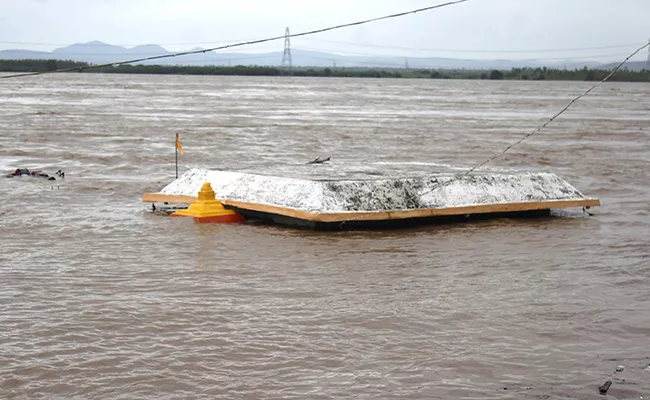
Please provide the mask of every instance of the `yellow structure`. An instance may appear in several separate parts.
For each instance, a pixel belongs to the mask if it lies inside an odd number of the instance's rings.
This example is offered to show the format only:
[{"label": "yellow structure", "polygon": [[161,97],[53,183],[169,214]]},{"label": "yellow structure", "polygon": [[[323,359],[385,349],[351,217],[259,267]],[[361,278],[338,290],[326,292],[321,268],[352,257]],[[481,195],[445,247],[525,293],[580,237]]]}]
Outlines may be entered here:
[{"label": "yellow structure", "polygon": [[203,223],[211,222],[224,223],[240,222],[244,220],[243,216],[231,210],[225,209],[223,205],[215,199],[215,193],[209,182],[205,182],[198,194],[198,200],[192,202],[188,209],[184,210],[178,210],[170,216],[193,216],[195,221]]}]

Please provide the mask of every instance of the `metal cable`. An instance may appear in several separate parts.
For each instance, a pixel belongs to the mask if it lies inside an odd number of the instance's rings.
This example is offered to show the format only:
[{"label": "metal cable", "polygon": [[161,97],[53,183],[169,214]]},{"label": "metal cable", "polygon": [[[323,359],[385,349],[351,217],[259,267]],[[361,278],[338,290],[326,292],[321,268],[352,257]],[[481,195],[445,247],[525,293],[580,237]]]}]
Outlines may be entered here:
[{"label": "metal cable", "polygon": [[85,70],[127,64],[195,54],[204,53],[212,51],[263,43],[278,40],[283,40],[287,37],[298,37],[311,35],[343,28],[361,25],[382,20],[390,19],[449,6],[466,2],[470,0],[456,0],[432,6],[425,7],[413,10],[370,19],[349,23],[334,26],[295,34],[278,36],[274,37],[231,44],[200,50],[196,50],[164,55],[154,56],[130,60],[94,65],[83,67],[60,69],[49,71],[34,72],[10,75],[4,76],[0,76],[0,79],[4,79],[64,72],[79,72]]},{"label": "metal cable", "polygon": [[[637,54],[646,48],[650,46],[650,42],[648,42],[640,47],[628,56],[614,68],[611,71],[607,76],[590,87],[585,91],[574,98],[563,108],[538,127],[518,140],[509,145],[500,152],[483,162],[478,164],[461,174],[458,174],[445,182],[435,185],[430,189],[415,196],[407,197],[407,201],[413,201],[418,197],[423,196],[441,188],[449,185],[459,179],[463,178],[501,156],[527,139],[539,132],[565,112],[576,102],[610,79],[621,67]],[[339,229],[343,229],[345,223],[355,221],[361,217],[356,217],[342,221]],[[387,210],[378,210],[371,213],[372,214],[383,212]]]},{"label": "metal cable", "polygon": [[469,169],[463,176],[466,176],[472,172],[484,166],[507,152],[514,147],[520,144],[527,139],[540,131],[569,109],[574,103],[591,92],[599,86],[607,81],[631,58],[649,46],[650,46],[650,41],[636,50],[628,56],[611,71],[605,78],[593,85],[584,92],[574,98],[562,109],[534,130],[508,146],[499,153],[485,161]]}]

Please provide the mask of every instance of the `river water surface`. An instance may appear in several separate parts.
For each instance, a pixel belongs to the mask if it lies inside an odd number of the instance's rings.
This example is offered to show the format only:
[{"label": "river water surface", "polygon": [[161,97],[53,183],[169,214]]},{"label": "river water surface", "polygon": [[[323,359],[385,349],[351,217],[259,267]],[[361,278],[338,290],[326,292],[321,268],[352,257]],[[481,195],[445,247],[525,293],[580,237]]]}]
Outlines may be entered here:
[{"label": "river water surface", "polygon": [[491,167],[554,172],[603,204],[589,217],[577,209],[548,218],[525,220],[503,219],[385,231],[319,232],[256,224],[204,225],[150,213],[140,201],[143,193],[157,191],[174,178],[174,133],[180,131],[185,153],[180,159],[180,173],[191,167],[257,171],[282,168],[289,174],[317,156],[331,156],[330,169],[353,163],[390,176],[393,165],[411,165],[419,171],[453,166],[467,168],[480,163],[529,132],[587,88],[587,83],[370,79],[270,78],[64,74],[0,80],[0,171],[4,174],[19,168],[41,169],[50,175],[61,168],[67,177],[53,181],[26,178],[0,179],[0,399],[163,399],[268,398],[317,399],[359,398],[404,399],[599,399],[598,386],[612,378],[609,398],[632,399],[650,396],[650,177],[650,84],[603,84],[541,132],[492,163]]}]

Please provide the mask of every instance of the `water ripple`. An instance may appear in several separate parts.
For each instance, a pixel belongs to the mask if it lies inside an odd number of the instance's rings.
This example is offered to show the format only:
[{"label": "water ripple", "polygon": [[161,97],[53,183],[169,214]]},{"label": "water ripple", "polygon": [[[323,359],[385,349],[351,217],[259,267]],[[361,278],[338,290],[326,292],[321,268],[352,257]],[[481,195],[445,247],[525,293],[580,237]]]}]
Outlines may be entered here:
[{"label": "water ripple", "polygon": [[230,226],[206,225],[150,214],[140,202],[140,194],[157,190],[174,178],[173,132],[180,131],[186,154],[181,157],[181,170],[194,166],[239,170],[292,172],[316,156],[332,155],[332,172],[340,161],[382,174],[410,174],[474,165],[523,135],[585,88],[586,83],[264,78],[66,74],[39,79],[7,80],[0,103],[0,169],[29,167],[51,173],[63,168],[67,178],[54,181],[3,179],[0,194],[0,398],[132,399],[297,398],[391,398],[574,399],[596,397],[597,387],[623,363],[609,394],[615,398],[637,398],[650,392],[647,378],[649,322],[647,285],[649,250],[647,147],[641,146],[649,130],[642,100],[649,96],[648,86],[612,83],[602,87],[539,135],[499,159],[495,168],[546,170],[560,174],[585,193],[600,197],[604,205],[590,218],[578,211],[562,211],[547,219],[497,220],[379,232],[311,232],[250,223]]}]

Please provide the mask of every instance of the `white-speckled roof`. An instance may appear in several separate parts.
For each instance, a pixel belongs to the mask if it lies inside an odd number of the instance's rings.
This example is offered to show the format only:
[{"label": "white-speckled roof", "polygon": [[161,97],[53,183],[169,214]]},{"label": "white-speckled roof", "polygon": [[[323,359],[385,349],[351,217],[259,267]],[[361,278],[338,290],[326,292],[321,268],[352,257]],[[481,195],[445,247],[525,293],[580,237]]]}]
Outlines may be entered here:
[{"label": "white-speckled roof", "polygon": [[493,172],[467,175],[457,174],[433,174],[404,178],[394,178],[378,177],[374,179],[299,179],[242,172],[219,171],[203,169],[190,169],[159,192],[164,194],[196,196],[204,182],[210,182],[218,199],[264,204],[318,213],[393,210],[409,210],[425,208],[445,208],[477,205],[586,199],[581,193],[568,183],[553,173],[515,172]]}]

